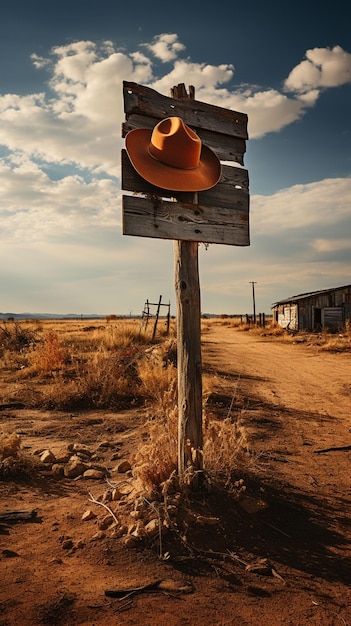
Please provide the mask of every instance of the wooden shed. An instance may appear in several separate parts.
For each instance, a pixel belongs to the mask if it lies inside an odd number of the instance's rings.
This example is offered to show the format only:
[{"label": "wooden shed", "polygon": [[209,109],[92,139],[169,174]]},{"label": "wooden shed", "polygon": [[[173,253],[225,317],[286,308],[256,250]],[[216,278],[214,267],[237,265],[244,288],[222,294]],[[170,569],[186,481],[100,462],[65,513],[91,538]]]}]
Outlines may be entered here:
[{"label": "wooden shed", "polygon": [[300,294],[277,302],[272,306],[273,316],[273,320],[283,327],[292,330],[314,330],[327,329],[331,331],[336,331],[343,327],[346,321],[351,319],[351,285],[338,287]]}]

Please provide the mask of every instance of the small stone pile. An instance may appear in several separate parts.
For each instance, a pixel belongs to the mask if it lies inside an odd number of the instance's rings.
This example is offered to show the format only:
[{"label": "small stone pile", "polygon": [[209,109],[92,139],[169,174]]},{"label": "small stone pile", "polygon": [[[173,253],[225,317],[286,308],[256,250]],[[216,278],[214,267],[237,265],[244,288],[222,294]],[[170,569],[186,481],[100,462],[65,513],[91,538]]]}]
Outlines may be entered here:
[{"label": "small stone pile", "polygon": [[126,547],[131,548],[144,544],[148,544],[154,540],[161,546],[161,537],[170,531],[181,536],[191,525],[215,525],[219,524],[219,519],[194,512],[184,492],[180,489],[177,477],[173,474],[162,486],[162,491],[156,494],[145,495],[137,491],[137,485],[126,481],[115,487],[110,486],[104,493],[97,498],[91,500],[94,504],[101,505],[105,509],[100,519],[92,509],[87,509],[82,516],[83,521],[95,520],[100,532],[94,535],[94,539],[103,538],[107,530],[113,538],[121,539]]},{"label": "small stone pile", "polygon": [[[49,449],[39,450],[34,453],[39,457],[40,465],[42,469],[51,471],[53,475],[73,479],[81,478],[98,480],[107,478],[110,474],[110,470],[99,462],[99,454],[90,450],[87,446],[75,443],[69,443],[67,448],[54,452]],[[126,461],[121,461],[115,470],[122,472],[127,472],[131,470],[130,462]],[[111,460],[115,460],[114,455]],[[104,445],[100,443],[100,447]]]}]

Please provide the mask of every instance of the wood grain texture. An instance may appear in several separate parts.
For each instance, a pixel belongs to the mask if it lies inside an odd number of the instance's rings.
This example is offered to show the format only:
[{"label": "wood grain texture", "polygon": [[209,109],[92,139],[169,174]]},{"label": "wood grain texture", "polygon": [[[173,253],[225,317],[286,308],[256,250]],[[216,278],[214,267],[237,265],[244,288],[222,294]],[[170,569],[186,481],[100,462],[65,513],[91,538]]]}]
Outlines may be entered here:
[{"label": "wood grain texture", "polygon": [[[216,204],[222,204],[222,200],[225,206],[230,206],[231,200],[235,191],[239,189],[245,191],[248,196],[249,190],[249,179],[247,170],[239,167],[226,165],[222,165],[222,176],[220,181],[214,188],[198,193],[200,201],[207,204],[214,198],[216,199]],[[180,200],[190,196],[192,194],[164,190],[149,183],[138,174],[132,165],[126,152],[123,148],[121,157],[122,173],[121,177],[123,190],[141,193],[158,195],[161,197],[174,197]]]},{"label": "wood grain texture", "polygon": [[161,119],[171,116],[180,116],[186,124],[197,129],[203,129],[244,139],[248,139],[247,128],[247,114],[241,113],[188,98],[178,99],[165,96],[148,87],[131,82],[123,81],[124,111],[128,120],[131,115],[148,116],[155,119]]},{"label": "wood grain texture", "polygon": [[201,342],[201,302],[198,265],[198,244],[175,240],[174,245],[175,271],[175,288],[177,308],[176,316],[177,324],[177,358],[178,380],[178,469],[180,480],[184,479],[184,473],[189,464],[186,453],[188,447],[199,450],[203,447],[202,424],[202,365]]},{"label": "wood grain texture", "polygon": [[[123,196],[122,203],[122,224],[123,234],[145,237],[214,243],[242,246],[249,246],[249,224],[247,207],[242,208],[241,199],[239,199],[237,208],[230,208],[188,204],[176,202],[164,201],[157,196],[145,198],[134,196]],[[247,195],[244,200],[248,201]]]},{"label": "wood grain texture", "polygon": [[[213,150],[222,163],[222,175],[218,184],[213,188],[196,194],[198,206],[195,207],[193,194],[182,192],[168,191],[150,184],[137,173],[131,163],[125,150],[122,150],[122,190],[145,195],[144,199],[134,196],[132,200],[127,196],[123,197],[122,217],[124,234],[130,235],[209,243],[217,243],[244,246],[250,245],[249,236],[249,179],[247,170],[241,167],[234,167],[231,163],[243,164],[247,134],[247,115],[197,101],[187,96],[185,86],[179,85],[170,92],[182,96],[177,98],[164,96],[152,89],[126,81],[122,84],[126,118],[122,128],[123,137],[131,130],[141,128],[153,128],[159,120],[171,115],[179,116],[198,133],[203,143]],[[176,201],[171,203],[167,199]]]}]

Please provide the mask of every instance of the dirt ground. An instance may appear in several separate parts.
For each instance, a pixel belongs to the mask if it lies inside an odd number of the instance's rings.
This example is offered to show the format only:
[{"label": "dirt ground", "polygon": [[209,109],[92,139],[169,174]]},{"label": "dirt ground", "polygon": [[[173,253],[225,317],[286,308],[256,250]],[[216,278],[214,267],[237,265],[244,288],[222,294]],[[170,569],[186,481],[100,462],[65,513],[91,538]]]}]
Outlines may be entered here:
[{"label": "dirt ground", "polygon": [[[223,377],[223,393],[208,400],[212,412],[218,416],[239,415],[252,455],[252,467],[243,478],[247,490],[241,501],[215,489],[208,495],[198,496],[197,510],[219,522],[188,532],[189,551],[182,549],[166,536],[160,552],[160,541],[129,547],[102,527],[103,507],[88,501],[104,492],[106,479],[69,479],[41,469],[31,481],[8,480],[0,482],[1,510],[36,509],[36,517],[15,523],[0,523],[0,626],[80,625],[95,626],[151,625],[164,626],[279,626],[331,626],[351,624],[350,509],[350,486],[351,402],[351,355],[319,352],[316,346],[283,343],[224,326],[215,326],[203,335],[203,371]],[[119,474],[115,469],[120,461],[131,459],[145,420],[142,408],[123,412],[56,413],[10,408],[0,411],[0,430],[13,430],[20,434],[28,455],[48,447],[56,453],[74,442],[91,449],[99,463],[109,471],[111,484],[117,484],[125,494],[132,488],[130,474]],[[173,581],[139,593],[126,594],[128,590],[165,580]],[[81,516],[89,509],[97,516],[83,522]],[[120,591],[121,598],[104,595],[106,590]]]}]

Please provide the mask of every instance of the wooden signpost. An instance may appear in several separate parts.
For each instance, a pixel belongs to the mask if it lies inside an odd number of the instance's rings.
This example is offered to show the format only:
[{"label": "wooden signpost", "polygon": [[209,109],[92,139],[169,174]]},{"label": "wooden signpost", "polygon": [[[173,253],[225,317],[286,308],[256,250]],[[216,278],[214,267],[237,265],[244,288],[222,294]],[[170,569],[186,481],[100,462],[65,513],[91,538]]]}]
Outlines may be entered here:
[{"label": "wooden signpost", "polygon": [[135,195],[123,195],[122,212],[122,228],[125,235],[141,236],[174,240],[175,260],[175,280],[177,331],[178,405],[178,472],[180,481],[189,480],[194,486],[200,482],[203,469],[201,325],[201,305],[198,262],[198,243],[217,243],[240,246],[249,246],[249,193],[248,172],[241,167],[233,167],[230,162],[242,165],[246,147],[247,131],[247,115],[194,100],[194,87],[189,87],[189,95],[183,83],[170,89],[170,97],[164,96],[151,89],[134,83],[123,82],[125,121],[122,126],[123,138],[130,130],[142,128],[152,129],[160,120],[174,116],[181,118],[217,156],[222,163],[222,175],[220,181],[211,189],[198,192],[182,192],[168,191],[150,184],[136,172],[125,150],[122,150],[122,189]]}]

